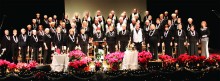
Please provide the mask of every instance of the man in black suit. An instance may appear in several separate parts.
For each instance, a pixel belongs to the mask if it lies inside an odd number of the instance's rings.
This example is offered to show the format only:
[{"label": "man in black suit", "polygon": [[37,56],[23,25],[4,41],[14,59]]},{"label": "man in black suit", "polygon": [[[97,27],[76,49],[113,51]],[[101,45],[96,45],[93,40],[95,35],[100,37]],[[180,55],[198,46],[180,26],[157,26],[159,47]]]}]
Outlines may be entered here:
[{"label": "man in black suit", "polygon": [[31,23],[32,30],[37,30],[38,26],[36,19],[32,19],[32,25]]},{"label": "man in black suit", "polygon": [[43,27],[48,28],[49,26],[48,16],[46,15],[44,15],[44,18],[42,22]]},{"label": "man in black suit", "polygon": [[45,29],[45,33],[43,37],[44,48],[46,48],[42,50],[44,50],[44,54],[43,58],[44,56],[43,63],[46,64],[50,64],[51,62],[51,58],[50,60],[52,52],[53,51],[51,51],[53,39],[51,35],[50,34],[50,29],[48,28]]},{"label": "man in black suit", "polygon": [[35,30],[34,29],[32,33],[34,34],[31,36],[31,43],[33,55],[33,58],[31,58],[35,61],[39,60],[38,59],[39,49],[39,37],[37,35],[37,31]]},{"label": "man in black suit", "polygon": [[79,14],[77,12],[74,17],[75,18],[76,26],[79,33],[81,29],[81,27],[82,26],[81,19],[79,18]]},{"label": "man in black suit", "polygon": [[4,52],[2,56],[1,54],[2,58],[2,59],[6,59],[8,61],[12,62],[12,58],[11,47],[11,39],[9,35],[9,30],[5,29],[7,30],[4,30],[5,37],[4,35],[2,38],[1,44],[2,46],[2,50],[4,50]]},{"label": "man in black suit", "polygon": [[21,50],[22,62],[26,62],[27,46],[28,48],[27,40],[28,36],[24,33],[27,31],[23,28],[21,30],[21,35],[20,33],[18,40],[19,38],[19,49]]},{"label": "man in black suit", "polygon": [[27,40],[27,46],[29,57],[31,57],[31,48],[32,50],[31,42],[32,30],[32,26],[31,25],[27,25],[27,37],[28,35]]},{"label": "man in black suit", "polygon": [[127,48],[128,43],[130,40],[130,33],[127,29],[126,31],[127,25],[126,24],[122,24],[122,31],[119,32],[118,40],[120,41],[120,51],[122,52],[126,51],[126,46]]},{"label": "man in black suit", "polygon": [[131,20],[136,14],[138,17],[137,21],[138,20],[141,21],[141,17],[140,14],[139,14],[137,9],[135,9],[137,8],[133,9],[132,14],[130,16]]},{"label": "man in black suit", "polygon": [[56,22],[55,23],[56,28],[58,25],[57,15],[53,15],[53,16],[52,22]]},{"label": "man in black suit", "polygon": [[36,21],[37,25],[41,25],[40,13],[37,13],[36,16]]},{"label": "man in black suit", "polygon": [[150,14],[149,11],[145,11],[145,15],[143,19],[143,22],[145,22],[148,18]]},{"label": "man in black suit", "polygon": [[18,63],[18,58],[17,60],[19,53],[18,55],[19,51],[18,44],[19,40],[18,42],[17,30],[15,28],[13,31],[13,36],[11,37],[12,41],[12,46],[11,44],[12,48],[13,60],[14,63]]},{"label": "man in black suit", "polygon": [[[101,18],[98,20],[105,22],[105,20],[104,15],[103,17],[100,10],[97,10],[95,17],[94,15],[94,20],[97,18]],[[100,22],[100,24],[101,24],[101,23]]]},{"label": "man in black suit", "polygon": [[158,30],[156,30],[156,28],[154,24],[151,24],[149,34],[149,38],[150,52],[151,52],[153,56],[153,60],[158,60],[158,47],[160,44],[159,40],[160,42],[160,36]]},{"label": "man in black suit", "polygon": [[68,19],[68,15],[65,15],[65,18],[63,20],[64,24],[65,22],[66,28],[68,31],[71,27],[70,20]]},{"label": "man in black suit", "polygon": [[78,43],[81,48],[82,52],[87,55],[88,51],[89,38],[87,34],[85,33],[85,29],[83,28],[81,28],[80,34],[78,36]]}]

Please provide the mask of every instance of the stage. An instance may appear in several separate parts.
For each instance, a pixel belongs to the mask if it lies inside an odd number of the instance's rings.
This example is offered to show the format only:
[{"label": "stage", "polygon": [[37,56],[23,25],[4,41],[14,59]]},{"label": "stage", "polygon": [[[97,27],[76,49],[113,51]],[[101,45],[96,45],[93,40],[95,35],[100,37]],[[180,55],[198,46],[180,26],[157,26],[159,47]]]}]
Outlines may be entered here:
[{"label": "stage", "polygon": [[220,76],[220,68],[215,66],[211,66],[211,67],[204,68],[190,69],[185,67],[179,68],[170,67],[168,68],[161,68],[157,70],[152,69],[138,70],[125,70],[113,71],[109,71],[85,72],[70,72],[72,71],[66,72],[53,72],[44,70],[34,69],[24,72],[17,72],[7,73],[6,76],[0,76],[0,81],[11,81],[15,80],[24,81],[219,81],[220,79],[219,74]]}]

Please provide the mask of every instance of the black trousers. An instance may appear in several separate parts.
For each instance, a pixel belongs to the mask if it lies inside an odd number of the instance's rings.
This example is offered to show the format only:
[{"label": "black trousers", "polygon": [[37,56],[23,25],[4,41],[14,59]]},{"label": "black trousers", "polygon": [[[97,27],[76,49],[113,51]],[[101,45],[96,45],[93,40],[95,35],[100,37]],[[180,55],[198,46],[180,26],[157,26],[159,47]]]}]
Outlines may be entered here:
[{"label": "black trousers", "polygon": [[24,47],[21,47],[21,50],[22,62],[26,62],[27,47],[26,46],[22,46]]},{"label": "black trousers", "polygon": [[191,44],[188,46],[188,54],[191,55],[197,55],[198,57],[198,49],[197,44],[196,46],[197,41],[192,41],[188,42]]},{"label": "black trousers", "polygon": [[18,52],[19,52],[18,46],[13,46],[12,49],[12,56],[13,54],[12,59],[14,63],[18,63],[18,54],[19,56]]},{"label": "black trousers", "polygon": [[116,43],[114,42],[107,42],[107,44],[109,48],[108,49],[110,53],[116,52],[115,51],[115,47]]},{"label": "black trousers", "polygon": [[170,42],[172,41],[168,42],[165,42],[165,54],[170,55],[168,56],[172,56],[172,46],[170,46]]},{"label": "black trousers", "polygon": [[88,52],[87,46],[88,47],[87,43],[86,45],[80,45],[82,53],[83,52],[86,56]]},{"label": "black trousers", "polygon": [[[146,50],[144,51],[148,51],[149,49],[147,45],[148,43],[149,45],[149,41],[147,40],[145,40]],[[147,39],[147,38],[146,37],[146,39]]]},{"label": "black trousers", "polygon": [[126,41],[120,41],[120,46],[121,44],[120,51],[122,52],[126,51],[126,46],[127,48],[128,42]]},{"label": "black trousers", "polygon": [[46,51],[44,48],[44,50],[43,63],[46,64],[50,64],[51,62],[51,55],[52,53],[51,48],[48,48]]},{"label": "black trousers", "polygon": [[158,42],[156,41],[150,41],[149,45],[150,43],[150,52],[152,53],[153,59],[158,59],[158,44],[157,46]]},{"label": "black trousers", "polygon": [[139,43],[134,43],[135,45],[135,47],[139,53],[140,52],[142,51],[142,42],[137,42]]},{"label": "black trousers", "polygon": [[182,54],[186,53],[186,49],[184,45],[184,41],[180,41],[176,44],[178,44],[176,50],[177,48],[177,55],[176,53],[177,56],[175,57],[178,57]]},{"label": "black trousers", "polygon": [[35,61],[39,61],[38,60],[39,48],[37,47],[32,47],[33,51],[33,58],[31,58]]}]

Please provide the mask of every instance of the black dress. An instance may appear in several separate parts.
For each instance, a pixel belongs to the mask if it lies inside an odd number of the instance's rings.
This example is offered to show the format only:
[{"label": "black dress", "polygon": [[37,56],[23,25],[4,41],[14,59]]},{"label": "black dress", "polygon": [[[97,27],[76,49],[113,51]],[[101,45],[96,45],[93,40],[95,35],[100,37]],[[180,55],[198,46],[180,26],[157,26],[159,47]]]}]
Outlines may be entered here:
[{"label": "black dress", "polygon": [[156,30],[151,30],[149,33],[149,38],[150,50],[151,54],[152,52],[153,58],[154,59],[158,59],[158,45],[160,38],[158,30],[154,29]]},{"label": "black dress", "polygon": [[63,42],[64,39],[62,34],[60,33],[58,33],[54,35],[54,40],[53,41],[54,45],[52,46],[57,46],[57,50],[58,49],[62,50],[62,46],[64,41]]},{"label": "black dress", "polygon": [[80,46],[83,53],[87,55],[88,51],[88,47],[89,41],[88,35],[84,34],[79,34],[78,37],[78,43]]},{"label": "black dress", "polygon": [[169,44],[172,43],[172,37],[174,37],[173,33],[169,30],[168,31],[164,31],[163,40],[163,41],[165,45],[165,54],[170,55],[168,56],[172,56],[172,46]]},{"label": "black dress", "polygon": [[49,34],[45,34],[43,37],[43,43],[46,44],[46,47],[44,45],[44,48],[46,48],[47,46],[47,49],[46,49],[42,49],[44,50],[44,54],[43,59],[44,57],[43,63],[46,64],[50,64],[51,62],[51,55],[52,53],[51,48],[53,40],[52,36]]},{"label": "black dress", "polygon": [[120,51],[122,52],[126,51],[126,48],[128,44],[130,37],[130,32],[127,30],[123,30],[119,32],[118,40],[120,41],[120,46],[121,44]]},{"label": "black dress", "polygon": [[31,44],[33,51],[33,58],[32,59],[36,61],[38,61],[39,47],[39,37],[37,35],[33,35],[32,37],[31,35]]},{"label": "black dress", "polygon": [[180,54],[184,54],[186,51],[184,44],[184,43],[186,40],[186,34],[184,30],[177,30],[175,36],[175,43],[177,43],[176,52],[177,50],[176,56],[178,57]]},{"label": "black dress", "polygon": [[21,47],[21,50],[22,62],[26,62],[27,46],[28,46],[27,39],[28,37],[25,33],[24,35],[22,34],[20,35],[19,36],[19,47]]},{"label": "black dress", "polygon": [[3,36],[2,39],[1,43],[2,47],[2,49],[6,49],[2,56],[2,59],[6,59],[8,61],[12,62],[12,58],[11,45],[11,40],[10,36]]},{"label": "black dress", "polygon": [[18,60],[18,54],[19,56],[18,51],[19,53],[18,42],[18,37],[17,36],[13,36],[11,37],[12,41],[12,46],[11,44],[12,48],[13,62],[16,63],[18,62],[17,58]]},{"label": "black dress", "polygon": [[115,31],[111,31],[107,33],[106,34],[106,41],[109,48],[109,52],[111,53],[115,52],[115,46],[117,43],[117,38],[116,40],[117,36],[117,35]]},{"label": "black dress", "polygon": [[188,50],[188,54],[191,55],[198,55],[198,45],[197,47],[198,39],[198,33],[195,31],[189,31],[188,34],[188,41],[190,45],[189,44]]},{"label": "black dress", "polygon": [[70,35],[70,33],[67,37],[67,46],[69,49],[69,51],[73,51],[75,49],[76,45],[77,38],[77,34]]}]

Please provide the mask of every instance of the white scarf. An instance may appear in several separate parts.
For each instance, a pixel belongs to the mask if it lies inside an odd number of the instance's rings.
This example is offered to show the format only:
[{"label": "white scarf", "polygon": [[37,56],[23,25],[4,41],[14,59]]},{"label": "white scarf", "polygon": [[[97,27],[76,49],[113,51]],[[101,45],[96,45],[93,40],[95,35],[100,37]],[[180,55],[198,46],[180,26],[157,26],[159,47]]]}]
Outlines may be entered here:
[{"label": "white scarf", "polygon": [[18,39],[17,36],[13,36],[13,41],[14,39],[15,43],[18,43]]}]

